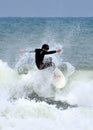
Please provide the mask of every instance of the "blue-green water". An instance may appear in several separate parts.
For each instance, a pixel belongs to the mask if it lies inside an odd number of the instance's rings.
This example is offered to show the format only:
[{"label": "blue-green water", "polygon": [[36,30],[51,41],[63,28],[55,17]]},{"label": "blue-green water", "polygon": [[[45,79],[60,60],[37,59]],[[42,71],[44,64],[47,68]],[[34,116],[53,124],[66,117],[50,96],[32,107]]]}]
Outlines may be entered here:
[{"label": "blue-green water", "polygon": [[[93,18],[0,18],[0,130],[48,130],[93,130],[93,42]],[[66,84],[64,88],[60,89],[54,88],[53,83],[57,83],[52,78],[52,71],[41,71],[36,68],[34,60],[34,53],[26,53],[20,54],[17,50],[22,49],[28,51],[37,48],[41,47],[43,43],[49,44],[51,50],[58,49],[62,49],[62,53],[57,53],[51,56],[55,64],[63,73],[66,80]],[[17,70],[21,66],[27,63],[31,67],[27,74],[19,74]]]},{"label": "blue-green water", "polygon": [[[69,62],[75,66],[76,67],[93,67],[93,22],[93,18],[0,18],[0,57],[1,59],[14,65],[15,64],[15,60],[17,57],[17,50],[21,48],[26,49],[30,48],[30,49],[38,47],[41,47],[41,44],[43,44],[43,42],[47,42],[50,46],[50,48],[54,46],[52,45],[59,44],[63,47],[63,52],[62,56],[63,60]],[[54,48],[55,50],[55,45]]]}]

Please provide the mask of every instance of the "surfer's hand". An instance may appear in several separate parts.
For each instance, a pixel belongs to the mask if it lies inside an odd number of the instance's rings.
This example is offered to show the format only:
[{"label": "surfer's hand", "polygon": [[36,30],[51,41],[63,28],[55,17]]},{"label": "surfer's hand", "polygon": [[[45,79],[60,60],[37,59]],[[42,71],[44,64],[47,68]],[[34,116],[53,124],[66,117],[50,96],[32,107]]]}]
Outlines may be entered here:
[{"label": "surfer's hand", "polygon": [[55,51],[57,52],[58,53],[59,53],[63,50],[59,49]]}]

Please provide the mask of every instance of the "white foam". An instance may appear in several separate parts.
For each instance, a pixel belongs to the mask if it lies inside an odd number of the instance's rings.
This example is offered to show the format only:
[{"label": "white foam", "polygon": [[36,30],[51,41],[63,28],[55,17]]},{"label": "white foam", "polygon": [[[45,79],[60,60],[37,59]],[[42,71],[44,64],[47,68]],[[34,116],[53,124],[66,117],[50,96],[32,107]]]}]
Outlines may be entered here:
[{"label": "white foam", "polygon": [[[92,118],[93,111],[92,109],[80,108],[74,108],[62,111],[58,109],[57,110],[54,106],[46,104],[45,102],[41,102],[29,101],[25,99],[20,99],[13,103],[11,103],[7,102],[5,106],[5,104],[1,104],[4,105],[4,106],[0,108],[0,128],[3,130],[13,130],[11,129],[18,130],[27,130],[31,129],[36,130],[36,129],[47,130],[47,129],[52,130],[50,129],[58,130],[62,129],[67,130],[67,129],[72,130],[80,130],[85,129],[89,130],[92,129],[93,117]],[[4,109],[1,109],[2,108]]]},{"label": "white foam", "polygon": [[[3,130],[27,130],[31,129],[35,130],[39,129],[44,130],[50,129],[58,130],[62,129],[67,130],[67,129],[72,130],[91,130],[93,126],[93,100],[92,96],[93,90],[92,84],[93,86],[93,81],[92,77],[93,77],[92,72],[80,71],[75,72],[75,73],[70,80],[67,85],[63,90],[56,94],[56,99],[57,99],[59,95],[60,99],[61,100],[66,101],[73,104],[78,104],[79,107],[75,108],[70,108],[66,110],[62,110],[55,108],[55,105],[50,105],[44,102],[35,102],[34,100],[30,101],[24,98],[29,92],[33,91],[33,89],[37,91],[38,94],[48,95],[50,93],[51,96],[51,92],[49,87],[48,89],[49,85],[48,87],[49,82],[45,80],[42,82],[42,77],[38,77],[36,76],[39,71],[36,74],[34,70],[30,72],[26,75],[18,75],[18,74],[14,69],[10,68],[8,64],[4,62],[0,61],[0,129]],[[9,99],[14,97],[13,96],[17,98],[17,100],[11,100]],[[38,82],[34,82],[35,79]],[[48,83],[46,84],[45,85],[45,81]]]},{"label": "white foam", "polygon": [[93,84],[93,78],[92,80],[93,75],[93,72],[91,71],[76,71],[70,79],[69,83],[68,81],[67,88],[61,93],[60,91],[60,95],[58,92],[57,99],[57,100],[61,98],[61,100],[64,100],[72,104],[77,104],[77,105],[86,107],[91,106],[93,107],[93,86],[92,88]]}]

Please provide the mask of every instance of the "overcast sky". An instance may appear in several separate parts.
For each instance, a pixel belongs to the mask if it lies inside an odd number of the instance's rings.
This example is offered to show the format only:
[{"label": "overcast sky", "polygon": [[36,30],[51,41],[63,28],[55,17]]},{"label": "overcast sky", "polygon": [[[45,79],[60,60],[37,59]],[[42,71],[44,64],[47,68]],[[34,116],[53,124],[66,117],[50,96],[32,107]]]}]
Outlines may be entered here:
[{"label": "overcast sky", "polygon": [[24,17],[75,17],[73,16],[78,17],[88,17],[86,16],[90,17],[93,16],[93,0],[0,0],[0,17],[10,16],[17,17],[15,16],[21,17],[19,16]]}]

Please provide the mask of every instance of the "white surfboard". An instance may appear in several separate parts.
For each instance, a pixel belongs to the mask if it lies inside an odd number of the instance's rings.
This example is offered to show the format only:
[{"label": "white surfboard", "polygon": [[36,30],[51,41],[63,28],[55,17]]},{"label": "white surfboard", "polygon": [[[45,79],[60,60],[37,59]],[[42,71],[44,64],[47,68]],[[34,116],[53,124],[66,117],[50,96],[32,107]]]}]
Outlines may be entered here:
[{"label": "white surfboard", "polygon": [[[42,77],[42,80],[45,79],[50,82],[50,79],[51,81],[51,85],[55,87],[56,89],[60,89],[64,87],[65,87],[66,81],[64,76],[62,72],[59,68],[55,68],[55,70],[53,69],[54,70],[50,69],[41,70],[40,69],[38,73],[37,69],[33,71],[37,72],[37,75],[40,77]],[[18,73],[21,74],[26,74],[30,71],[33,70],[32,66],[28,64],[24,65],[18,68]],[[51,79],[52,78],[52,81]]]},{"label": "white surfboard", "polygon": [[65,87],[66,81],[66,80],[63,74],[60,69],[56,68],[55,69],[53,75],[53,77],[52,84],[55,88],[60,89],[64,87]]}]

